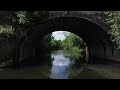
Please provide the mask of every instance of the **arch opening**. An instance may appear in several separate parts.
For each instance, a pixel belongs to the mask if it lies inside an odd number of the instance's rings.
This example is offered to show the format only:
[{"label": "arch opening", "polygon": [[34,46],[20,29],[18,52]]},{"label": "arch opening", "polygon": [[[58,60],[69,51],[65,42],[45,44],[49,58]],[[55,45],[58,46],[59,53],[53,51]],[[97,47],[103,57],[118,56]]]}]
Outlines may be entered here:
[{"label": "arch opening", "polygon": [[[64,51],[73,51],[73,53],[78,52],[85,60],[87,62],[89,58],[88,52],[89,52],[88,48],[86,44],[82,39],[83,38],[81,38],[77,35],[73,33],[66,31],[62,31],[58,30],[60,31],[55,31],[44,36],[40,41],[41,42],[37,41],[38,42],[34,43],[35,49],[35,55],[39,55],[40,55],[41,51],[42,53],[44,52],[51,53],[53,51],[63,50]],[[40,53],[37,54],[36,50],[37,51]]]},{"label": "arch opening", "polygon": [[[80,67],[81,69],[83,65],[84,64],[88,62],[85,60],[86,56],[86,43],[78,36],[73,33],[59,30],[59,32],[57,29],[57,31],[50,33],[41,38],[37,40],[33,43],[31,43],[34,48],[34,55],[27,58],[26,57],[26,62],[25,59],[22,63],[23,66],[34,65],[39,65],[44,66],[46,64],[50,64],[46,67],[50,69],[49,75],[51,75],[47,77],[49,77],[54,79],[57,78],[61,78],[65,79],[73,77],[75,77],[75,75],[73,74],[77,69],[77,71],[81,71]],[[44,69],[40,70],[46,73],[47,72],[42,70]],[[59,75],[55,73],[57,73],[58,71]],[[30,61],[32,61],[32,65],[31,63]],[[36,62],[37,64],[33,63]],[[62,75],[63,74],[65,75]]]},{"label": "arch opening", "polygon": [[[75,17],[59,17],[57,18],[51,19],[38,25],[35,25],[37,26],[32,28],[33,30],[31,35],[26,37],[25,39],[22,43],[20,47],[23,48],[26,46],[27,46],[28,48],[27,43],[35,43],[41,38],[47,34],[51,32],[53,32],[57,30],[59,30],[68,31],[73,33],[77,35],[83,39],[87,45],[89,49],[89,56],[92,57],[96,57],[106,59],[110,59],[109,56],[110,58],[113,54],[112,50],[113,52],[111,41],[108,34],[107,35],[107,31],[100,26],[95,23],[90,21],[86,19]],[[22,57],[27,57],[27,55],[26,56],[24,55],[25,56],[19,56]],[[35,45],[31,46],[29,47],[35,47],[33,46]],[[27,53],[27,51],[25,52]]]}]

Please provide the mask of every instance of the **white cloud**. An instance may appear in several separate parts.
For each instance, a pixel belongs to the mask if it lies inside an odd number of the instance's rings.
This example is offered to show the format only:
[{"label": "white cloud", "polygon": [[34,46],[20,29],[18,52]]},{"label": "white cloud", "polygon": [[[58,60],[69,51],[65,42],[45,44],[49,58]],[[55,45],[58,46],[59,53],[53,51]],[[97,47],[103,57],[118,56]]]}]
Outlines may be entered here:
[{"label": "white cloud", "polygon": [[57,32],[53,32],[52,35],[56,40],[61,40],[65,39],[65,37],[63,33],[65,32],[68,33],[70,32],[62,31],[55,31]]}]

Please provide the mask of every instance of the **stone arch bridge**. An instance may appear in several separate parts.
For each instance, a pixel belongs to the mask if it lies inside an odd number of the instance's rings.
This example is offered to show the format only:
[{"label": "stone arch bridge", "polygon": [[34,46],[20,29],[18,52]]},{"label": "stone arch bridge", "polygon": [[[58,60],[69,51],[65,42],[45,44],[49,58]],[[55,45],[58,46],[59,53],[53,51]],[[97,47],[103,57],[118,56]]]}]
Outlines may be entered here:
[{"label": "stone arch bridge", "polygon": [[23,36],[19,42],[18,40],[19,44],[17,48],[18,48],[16,54],[17,52],[17,57],[20,59],[24,59],[31,56],[35,56],[36,52],[36,48],[38,48],[37,44],[35,43],[38,43],[39,39],[46,35],[46,34],[50,33],[54,31],[59,31],[59,30],[72,32],[73,33],[81,37],[86,43],[88,47],[89,51],[89,56],[91,57],[95,57],[102,58],[108,60],[119,61],[120,63],[120,55],[119,53],[114,46],[110,38],[110,36],[108,33],[108,32],[110,29],[104,21],[104,16],[101,11],[49,11],[49,18],[48,18],[44,21],[39,23],[39,24],[34,27],[32,27],[32,31],[31,34],[28,35],[27,33]]}]

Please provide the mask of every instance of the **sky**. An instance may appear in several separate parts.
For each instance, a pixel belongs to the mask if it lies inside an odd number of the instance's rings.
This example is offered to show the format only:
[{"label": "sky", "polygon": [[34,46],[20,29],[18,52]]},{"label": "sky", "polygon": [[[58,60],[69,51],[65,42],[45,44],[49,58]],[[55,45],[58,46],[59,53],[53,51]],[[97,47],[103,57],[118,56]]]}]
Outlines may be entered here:
[{"label": "sky", "polygon": [[61,40],[65,39],[65,37],[63,33],[65,32],[68,33],[70,32],[62,31],[56,31],[52,33],[52,35],[55,39],[56,40]]}]

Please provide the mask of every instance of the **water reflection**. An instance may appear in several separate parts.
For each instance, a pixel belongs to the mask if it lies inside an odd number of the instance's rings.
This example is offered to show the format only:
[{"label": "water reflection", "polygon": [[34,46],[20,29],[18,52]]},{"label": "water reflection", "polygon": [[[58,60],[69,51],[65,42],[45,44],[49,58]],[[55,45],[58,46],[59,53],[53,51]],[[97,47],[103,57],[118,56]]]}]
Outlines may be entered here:
[{"label": "water reflection", "polygon": [[[82,57],[79,52],[79,55],[76,51],[76,54],[74,51],[74,54],[70,52],[69,53],[65,51],[59,50],[60,51],[56,51],[51,54],[53,55],[51,55],[53,60],[52,61],[52,66],[51,71],[50,78],[55,79],[69,79],[69,77],[73,74],[69,73],[74,70],[75,71],[76,71],[78,67],[77,67],[79,64],[79,68],[83,63],[81,59],[80,61],[80,57]],[[81,71],[80,67],[79,70]],[[73,73],[75,73],[74,71]]]},{"label": "water reflection", "polygon": [[[108,64],[102,64],[100,65],[96,64],[89,66],[91,64],[87,65],[84,65],[85,61],[83,56],[78,52],[68,51],[64,51],[60,50],[58,51],[54,51],[51,55],[50,53],[44,54],[43,53],[39,54],[41,56],[32,57],[26,58],[28,59],[23,60],[19,66],[19,68],[8,68],[0,70],[0,79],[51,79],[49,78],[56,79],[103,79],[107,77],[103,77],[107,75],[112,75],[111,78],[112,77],[116,78],[116,76],[117,75],[118,75],[117,78],[119,78],[120,78],[119,67],[115,67],[118,65],[114,65],[114,73],[117,69],[118,72],[115,72],[119,74],[114,75],[112,74],[114,74],[112,69],[113,69],[113,66],[111,67],[112,64],[106,65]],[[98,72],[102,73],[102,75],[98,73]],[[109,74],[104,74],[103,72],[107,73]],[[97,58],[96,60],[98,60]],[[110,65],[110,69],[109,67]],[[110,71],[111,69],[112,71]]]}]

